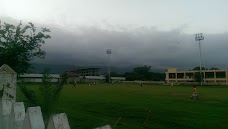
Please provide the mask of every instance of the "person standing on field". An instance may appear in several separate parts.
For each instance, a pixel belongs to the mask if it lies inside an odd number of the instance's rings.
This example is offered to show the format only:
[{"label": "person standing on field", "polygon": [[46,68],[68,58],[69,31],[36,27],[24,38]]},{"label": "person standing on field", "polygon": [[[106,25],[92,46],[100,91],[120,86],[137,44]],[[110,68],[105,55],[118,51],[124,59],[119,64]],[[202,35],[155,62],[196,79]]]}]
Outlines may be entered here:
[{"label": "person standing on field", "polygon": [[195,96],[196,97],[198,101],[198,98],[196,86],[194,86],[193,91],[193,93],[191,98],[192,100]]},{"label": "person standing on field", "polygon": [[73,85],[72,88],[75,87],[76,87],[77,82],[75,80]]}]

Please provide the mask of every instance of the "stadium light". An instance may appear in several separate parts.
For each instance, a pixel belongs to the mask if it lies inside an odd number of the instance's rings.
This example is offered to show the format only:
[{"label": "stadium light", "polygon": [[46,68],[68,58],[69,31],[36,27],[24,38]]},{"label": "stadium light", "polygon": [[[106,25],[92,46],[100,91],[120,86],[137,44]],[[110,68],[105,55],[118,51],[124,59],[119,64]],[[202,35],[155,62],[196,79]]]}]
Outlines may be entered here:
[{"label": "stadium light", "polygon": [[109,80],[108,80],[110,84],[110,77],[111,79],[110,74],[110,61],[111,49],[107,49],[106,53],[108,56],[108,68]]},{"label": "stadium light", "polygon": [[200,63],[200,83],[202,87],[202,63],[201,50],[201,40],[204,40],[204,37],[202,33],[199,33],[195,35],[195,41],[199,41],[199,49]]}]

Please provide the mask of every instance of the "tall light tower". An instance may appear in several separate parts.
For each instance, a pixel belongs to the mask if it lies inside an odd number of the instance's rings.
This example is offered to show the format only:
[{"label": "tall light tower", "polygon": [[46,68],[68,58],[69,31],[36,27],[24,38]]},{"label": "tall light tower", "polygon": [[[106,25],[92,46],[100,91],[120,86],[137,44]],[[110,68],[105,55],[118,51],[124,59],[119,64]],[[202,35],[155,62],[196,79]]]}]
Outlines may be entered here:
[{"label": "tall light tower", "polygon": [[109,80],[108,80],[110,84],[110,78],[111,78],[110,73],[110,61],[111,49],[107,49],[106,54],[108,54],[108,78]]},{"label": "tall light tower", "polygon": [[201,40],[204,40],[204,37],[202,33],[199,33],[195,35],[195,41],[199,41],[199,49],[200,63],[200,83],[202,87],[202,64],[201,51]]}]

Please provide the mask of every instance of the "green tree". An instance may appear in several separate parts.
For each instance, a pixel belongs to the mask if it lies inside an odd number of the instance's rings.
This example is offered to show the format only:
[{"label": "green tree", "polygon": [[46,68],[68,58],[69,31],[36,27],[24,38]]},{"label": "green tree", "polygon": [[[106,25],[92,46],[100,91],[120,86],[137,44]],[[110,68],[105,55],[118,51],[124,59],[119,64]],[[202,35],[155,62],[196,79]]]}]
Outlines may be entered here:
[{"label": "green tree", "polygon": [[165,73],[160,73],[150,72],[149,76],[150,78],[150,80],[155,81],[164,81],[165,79],[165,75],[166,77]]},{"label": "green tree", "polygon": [[136,80],[149,80],[149,74],[151,73],[149,73],[151,66],[148,66],[146,65],[142,67],[137,67],[133,69],[134,74],[136,78]]},{"label": "green tree", "polygon": [[105,82],[109,83],[109,78],[110,78],[109,74],[105,74]]},{"label": "green tree", "polygon": [[115,72],[111,72],[110,75],[112,77],[124,77],[124,75],[120,73]]},{"label": "green tree", "polygon": [[11,24],[5,23],[2,25],[0,21],[0,66],[3,64],[7,64],[12,68],[19,74],[24,73],[26,73],[31,66],[30,61],[31,61],[35,58],[44,58],[45,54],[45,53],[41,48],[42,44],[44,44],[46,39],[50,38],[50,35],[45,34],[46,32],[50,32],[50,30],[45,28],[41,28],[37,33],[37,29],[33,23],[29,22],[27,25],[23,26],[21,22],[16,26],[15,26]]},{"label": "green tree", "polygon": [[219,70],[219,68],[213,67],[211,68],[209,69],[211,70]]},{"label": "green tree", "polygon": [[[198,67],[193,68],[193,70],[200,70],[200,66],[196,66]],[[202,70],[206,70],[206,68],[204,67],[202,67]]]},{"label": "green tree", "polygon": [[66,81],[67,77],[65,76],[64,75],[59,83],[55,83],[51,82],[52,78],[50,73],[50,69],[45,69],[44,71],[41,86],[40,84],[38,91],[40,92],[36,92],[23,85],[19,85],[20,90],[23,94],[25,96],[26,100],[24,101],[27,106],[41,106],[41,109],[46,123],[48,121],[48,117],[53,113],[56,105],[61,94],[61,92]]},{"label": "green tree", "polygon": [[143,74],[144,74],[149,72],[151,67],[152,66],[148,66],[146,65],[142,67],[137,67],[132,70],[136,73]]},{"label": "green tree", "polygon": [[160,73],[150,72],[150,70],[151,66],[150,66],[144,65],[146,66],[138,67],[134,68],[132,72],[129,72],[125,73],[126,80],[130,81],[137,80],[144,80],[144,81],[148,80],[159,81],[164,81],[165,79],[165,75],[164,73]]},{"label": "green tree", "polygon": [[[199,82],[203,81],[204,76],[202,72],[200,76],[200,72],[196,72],[196,74],[195,72],[193,76],[195,81],[201,83]],[[202,74],[202,79],[201,77]]]},{"label": "green tree", "polygon": [[130,81],[137,80],[148,80],[149,71],[151,67],[152,66],[149,66],[145,65],[145,66],[133,68],[133,70],[134,71],[125,73],[126,79]]}]

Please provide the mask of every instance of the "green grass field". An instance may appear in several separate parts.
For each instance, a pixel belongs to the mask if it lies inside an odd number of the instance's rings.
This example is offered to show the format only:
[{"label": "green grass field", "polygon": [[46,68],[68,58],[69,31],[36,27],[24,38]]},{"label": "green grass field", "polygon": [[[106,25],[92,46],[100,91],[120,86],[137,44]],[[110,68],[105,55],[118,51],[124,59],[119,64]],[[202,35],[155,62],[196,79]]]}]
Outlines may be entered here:
[{"label": "green grass field", "polygon": [[[113,127],[117,121],[115,129],[154,129],[162,128],[191,129],[195,128],[214,129],[228,128],[228,87],[197,87],[199,97],[199,101],[190,99],[193,87],[187,86],[174,86],[172,89],[170,86],[152,85],[144,85],[141,87],[137,84],[100,84],[90,86],[87,84],[78,84],[75,89],[70,86],[72,85],[66,85],[63,90],[59,104],[54,111],[58,113],[65,112],[67,115],[70,123],[71,129],[92,129],[92,128],[109,124]],[[18,101],[23,101],[23,95],[18,91]],[[37,87],[37,85],[30,85],[31,89]]]}]

